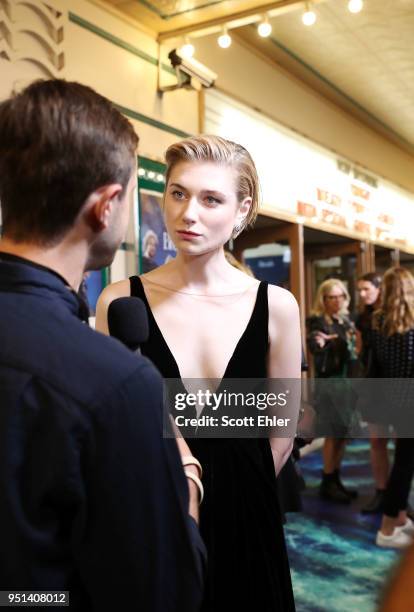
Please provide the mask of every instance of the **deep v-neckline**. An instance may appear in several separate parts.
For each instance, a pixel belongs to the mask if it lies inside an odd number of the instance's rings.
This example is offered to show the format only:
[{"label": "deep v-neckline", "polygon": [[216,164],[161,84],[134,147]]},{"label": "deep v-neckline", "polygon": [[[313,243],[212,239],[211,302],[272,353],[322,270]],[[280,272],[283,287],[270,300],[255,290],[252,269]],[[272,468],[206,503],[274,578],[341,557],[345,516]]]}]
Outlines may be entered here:
[{"label": "deep v-neckline", "polygon": [[[161,329],[157,322],[150,305],[141,279],[138,275],[138,279],[141,286],[143,299],[154,329],[159,336],[173,367],[177,374],[176,378],[183,380],[178,364],[170,347],[167,342]],[[258,285],[254,305],[248,321],[230,357],[222,377],[214,380],[220,380],[218,387],[219,388],[224,380],[227,376],[230,369],[231,365],[235,358],[238,350],[254,319],[255,314],[258,307],[259,300],[259,296],[263,281],[260,281]]]}]

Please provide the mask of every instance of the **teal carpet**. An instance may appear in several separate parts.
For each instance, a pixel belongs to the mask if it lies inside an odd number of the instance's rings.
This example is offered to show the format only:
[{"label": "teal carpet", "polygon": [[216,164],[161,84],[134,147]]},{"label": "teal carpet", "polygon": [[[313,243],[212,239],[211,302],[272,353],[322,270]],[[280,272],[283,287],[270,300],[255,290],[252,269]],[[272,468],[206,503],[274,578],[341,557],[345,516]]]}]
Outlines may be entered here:
[{"label": "teal carpet", "polygon": [[351,443],[348,447],[343,465],[343,479],[346,485],[359,489],[360,497],[351,506],[342,506],[321,500],[316,493],[322,467],[320,450],[312,453],[301,460],[300,465],[307,484],[303,497],[304,513],[290,513],[285,527],[297,612],[374,612],[382,589],[391,570],[401,554],[391,550],[378,549],[375,544],[375,537],[380,521],[380,516],[363,516],[359,511],[372,492],[372,482],[369,461],[369,447],[366,441],[359,440]]}]

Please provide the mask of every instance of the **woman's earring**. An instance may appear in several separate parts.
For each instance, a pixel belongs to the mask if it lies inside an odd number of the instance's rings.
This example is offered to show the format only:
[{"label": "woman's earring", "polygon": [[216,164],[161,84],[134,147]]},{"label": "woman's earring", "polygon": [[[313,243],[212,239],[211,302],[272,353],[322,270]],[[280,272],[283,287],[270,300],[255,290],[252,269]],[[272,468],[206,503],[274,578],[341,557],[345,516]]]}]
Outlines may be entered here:
[{"label": "woman's earring", "polygon": [[237,237],[241,232],[243,228],[242,224],[238,224],[240,225],[235,226],[232,233],[232,239],[238,238]]}]

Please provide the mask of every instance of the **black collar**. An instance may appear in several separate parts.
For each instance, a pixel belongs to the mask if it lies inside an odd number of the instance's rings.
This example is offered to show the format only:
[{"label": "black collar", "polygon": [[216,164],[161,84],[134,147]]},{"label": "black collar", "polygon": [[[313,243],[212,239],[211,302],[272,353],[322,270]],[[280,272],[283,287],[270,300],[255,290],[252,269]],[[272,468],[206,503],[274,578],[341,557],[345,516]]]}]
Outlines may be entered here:
[{"label": "black collar", "polygon": [[80,296],[69,284],[66,279],[54,270],[46,266],[37,263],[25,258],[12,254],[0,251],[0,261],[12,263],[22,264],[38,270],[45,273],[52,275],[56,278],[63,284],[76,300],[78,305],[78,317],[87,324],[89,320],[89,307],[85,300],[83,300]]}]

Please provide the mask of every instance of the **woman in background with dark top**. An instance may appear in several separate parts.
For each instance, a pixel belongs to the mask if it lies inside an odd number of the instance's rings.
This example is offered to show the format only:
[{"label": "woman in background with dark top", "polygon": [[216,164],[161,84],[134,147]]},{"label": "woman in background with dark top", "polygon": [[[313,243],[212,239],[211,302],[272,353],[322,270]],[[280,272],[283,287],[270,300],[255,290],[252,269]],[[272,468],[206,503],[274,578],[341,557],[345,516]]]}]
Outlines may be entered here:
[{"label": "woman in background with dark top", "polygon": [[[361,309],[354,320],[357,331],[357,344],[362,376],[368,376],[371,354],[369,342],[374,311],[380,307],[380,298],[381,276],[373,272],[360,276],[357,284]],[[364,420],[369,421],[370,445],[370,455],[372,470],[376,488],[374,495],[362,509],[362,513],[382,513],[382,503],[389,472],[389,462],[387,445],[388,441],[388,431],[386,426],[373,422],[369,414],[363,414]]]},{"label": "woman in background with dark top", "polygon": [[[355,343],[356,339],[354,326],[349,317],[348,312],[350,297],[346,288],[340,279],[327,279],[319,287],[315,299],[312,317],[307,320],[308,346],[314,358],[315,377],[323,379],[342,379],[347,378],[351,364],[356,360]],[[346,489],[340,478],[340,468],[346,445],[346,438],[354,425],[355,415],[351,394],[343,383],[338,383],[336,392],[333,384],[328,386],[322,383],[319,387],[316,397],[316,411],[315,434],[324,436],[323,459],[324,466],[321,485],[319,490],[321,497],[340,503],[348,503],[357,496],[357,491]]]},{"label": "woman in background with dark top", "polygon": [[355,318],[355,324],[357,331],[357,342],[359,358],[366,372],[368,367],[369,355],[369,339],[372,326],[372,320],[374,312],[380,307],[380,292],[382,279],[380,275],[374,272],[370,272],[358,278],[357,285],[360,301],[360,310]]},{"label": "woman in background with dark top", "polygon": [[[414,377],[414,278],[408,270],[396,266],[385,273],[382,286],[381,308],[374,313],[370,344],[372,352],[372,368],[378,378],[393,379],[409,379]],[[414,472],[414,438],[400,437],[410,435],[413,429],[413,397],[407,388],[409,381],[402,381],[394,386],[385,384],[391,391],[392,404],[389,405],[389,418],[395,429],[397,437],[395,443],[394,461],[385,491],[383,502],[383,515],[381,527],[377,534],[376,542],[379,547],[404,548],[411,543],[414,532],[414,524],[407,516],[408,499]]]},{"label": "woman in background with dark top", "polygon": [[[300,327],[298,306],[292,295],[279,287],[258,281],[227,263],[223,246],[255,219],[259,203],[259,189],[257,173],[249,153],[240,145],[215,136],[197,136],[170,146],[166,153],[167,166],[164,211],[167,230],[177,249],[176,258],[147,274],[109,286],[101,296],[97,327],[106,331],[106,306],[115,298],[130,295],[141,297],[147,308],[150,332],[148,340],[141,345],[142,353],[153,361],[165,378],[176,379],[179,383],[189,379],[219,381],[219,389],[230,379],[300,379]],[[289,567],[277,494],[277,476],[291,452],[292,442],[290,432],[279,438],[192,438],[176,440],[185,456],[193,454],[203,466],[204,500],[200,508],[200,530],[208,551],[208,576],[203,611],[208,612],[250,612],[255,609],[265,612],[291,612],[295,609]]]}]

